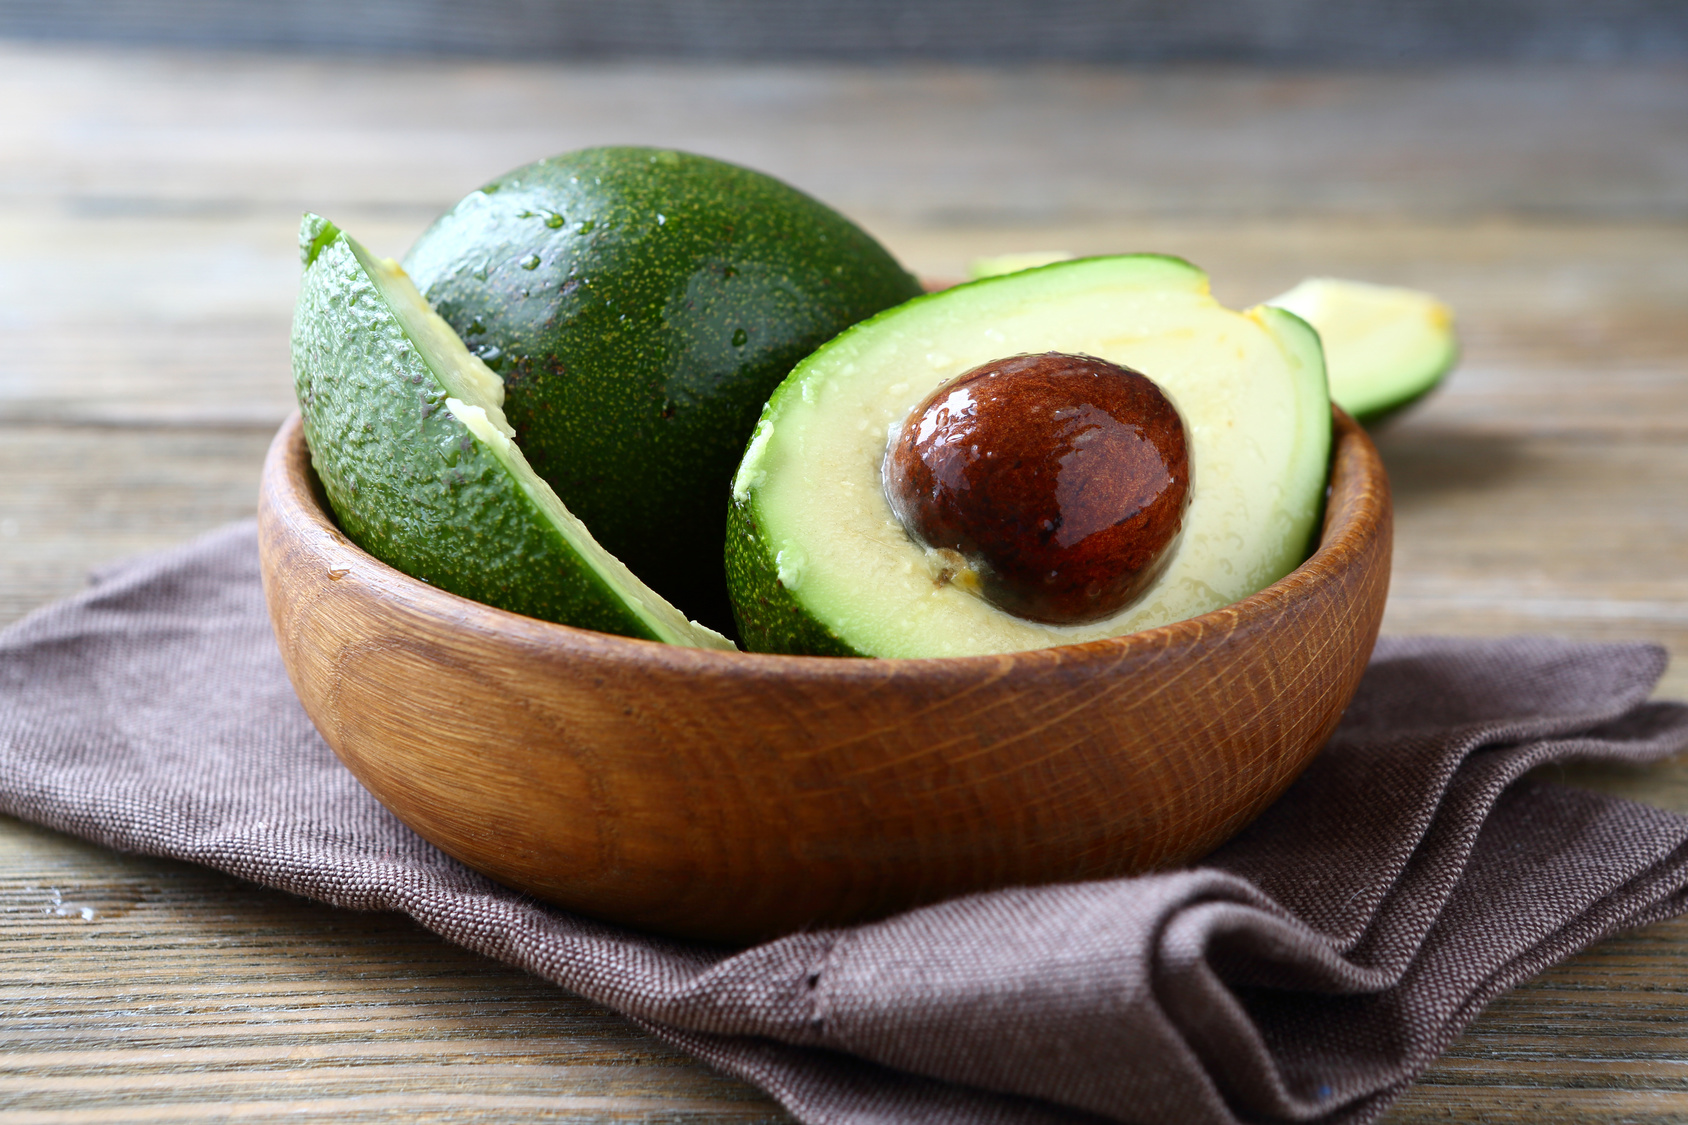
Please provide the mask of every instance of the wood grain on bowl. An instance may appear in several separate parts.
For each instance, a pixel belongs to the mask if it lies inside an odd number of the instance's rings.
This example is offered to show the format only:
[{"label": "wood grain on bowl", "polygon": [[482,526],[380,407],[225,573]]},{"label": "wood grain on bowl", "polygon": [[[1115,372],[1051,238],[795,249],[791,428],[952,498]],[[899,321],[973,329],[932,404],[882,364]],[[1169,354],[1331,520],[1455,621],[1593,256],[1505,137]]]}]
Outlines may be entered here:
[{"label": "wood grain on bowl", "polygon": [[305,710],[342,761],[402,820],[446,852],[508,884],[573,910],[650,930],[730,942],[879,915],[957,894],[1008,885],[1114,876],[1190,861],[1229,836],[1279,794],[1325,742],[1356,687],[1377,635],[1390,575],[1391,509],[1384,469],[1364,431],[1338,412],[1330,494],[1321,547],[1305,565],[1267,590],[1205,616],[1105,642],[984,657],[877,661],[698,651],[595,633],[516,616],[433,589],[369,557],[340,533],[321,501],[296,416],[277,434],[264,470],[259,522],[266,595],[282,654]]}]

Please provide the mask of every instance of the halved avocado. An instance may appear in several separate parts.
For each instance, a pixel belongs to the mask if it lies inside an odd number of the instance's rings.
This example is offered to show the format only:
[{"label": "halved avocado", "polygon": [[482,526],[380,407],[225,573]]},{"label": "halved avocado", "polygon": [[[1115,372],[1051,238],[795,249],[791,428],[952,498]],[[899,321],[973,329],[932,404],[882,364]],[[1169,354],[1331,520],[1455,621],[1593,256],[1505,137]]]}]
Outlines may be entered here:
[{"label": "halved avocado", "polygon": [[1410,405],[1433,389],[1454,365],[1459,349],[1451,310],[1433,295],[1417,290],[1329,278],[1309,278],[1266,303],[1295,313],[1319,331],[1326,356],[1332,399],[1361,423],[1374,423]]},{"label": "halved avocado", "polygon": [[613,633],[695,647],[732,648],[725,638],[686,619],[604,549],[528,465],[502,412],[502,383],[428,306],[397,263],[378,259],[324,218],[306,214],[299,233],[304,273],[291,336],[294,378],[312,463],[342,530],[364,550],[402,571],[448,591],[521,614]]},{"label": "halved avocado", "polygon": [[[1303,562],[1313,542],[1322,508],[1331,438],[1330,407],[1318,335],[1300,319],[1277,308],[1227,311],[1211,298],[1206,275],[1185,261],[1150,254],[1076,260],[977,281],[906,303],[851,329],[810,356],[781,384],[764,411],[734,479],[725,558],[742,640],[751,649],[773,652],[910,657],[976,654],[1067,644],[1132,632],[1208,612],[1270,585]],[[912,539],[893,514],[882,487],[881,467],[889,440],[916,406],[960,373],[1004,356],[1048,351],[1095,356],[1146,374],[1176,406],[1189,436],[1190,500],[1171,562],[1138,600],[1106,619],[1078,625],[1051,625],[1012,616],[944,577],[941,558]]]}]

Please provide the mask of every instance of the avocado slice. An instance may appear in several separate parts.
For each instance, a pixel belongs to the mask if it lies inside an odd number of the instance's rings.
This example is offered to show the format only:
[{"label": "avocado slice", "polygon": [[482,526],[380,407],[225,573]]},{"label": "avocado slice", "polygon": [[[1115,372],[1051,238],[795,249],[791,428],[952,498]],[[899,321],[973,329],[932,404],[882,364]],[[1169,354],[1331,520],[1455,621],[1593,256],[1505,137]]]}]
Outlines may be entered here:
[{"label": "avocado slice", "polygon": [[968,280],[976,280],[1003,275],[1072,259],[1076,256],[1067,251],[1029,251],[974,258],[967,265]]},{"label": "avocado slice", "polygon": [[1430,392],[1453,367],[1460,352],[1451,310],[1433,295],[1417,290],[1323,277],[1308,278],[1266,303],[1298,314],[1319,332],[1325,350],[1332,399],[1361,423],[1373,424],[1401,410]]},{"label": "avocado slice", "polygon": [[417,240],[403,263],[429,302],[506,384],[506,414],[532,464],[604,546],[676,605],[718,629],[732,628],[721,558],[724,508],[734,467],[767,396],[801,358],[851,324],[921,293],[921,286],[872,238],[837,212],[772,177],[703,156],[652,148],[606,147],[567,153],[519,168],[464,198]]},{"label": "avocado slice", "polygon": [[[901,305],[844,333],[800,364],[769,400],[739,466],[729,509],[726,562],[743,644],[758,651],[896,657],[967,655],[1076,643],[1150,628],[1217,609],[1277,581],[1305,560],[1318,530],[1328,469],[1332,417],[1318,335],[1298,317],[1273,307],[1233,313],[1212,300],[1206,275],[1182,260],[1152,254],[1073,260],[965,284]],[[1190,442],[1190,496],[1180,537],[1162,575],[1133,603],[1107,619],[1078,625],[1049,625],[1005,613],[942,575],[942,560],[911,538],[893,514],[882,487],[881,468],[889,440],[919,402],[961,373],[1003,356],[1050,351],[1095,356],[1146,374],[1178,408]]]},{"label": "avocado slice", "polygon": [[305,215],[299,234],[304,273],[292,331],[293,374],[312,463],[342,530],[364,550],[401,571],[448,591],[521,614],[597,630],[693,647],[732,648],[724,637],[689,621],[603,548],[529,466],[502,411],[503,384],[432,311],[396,262],[376,259],[361,245],[319,215]]}]

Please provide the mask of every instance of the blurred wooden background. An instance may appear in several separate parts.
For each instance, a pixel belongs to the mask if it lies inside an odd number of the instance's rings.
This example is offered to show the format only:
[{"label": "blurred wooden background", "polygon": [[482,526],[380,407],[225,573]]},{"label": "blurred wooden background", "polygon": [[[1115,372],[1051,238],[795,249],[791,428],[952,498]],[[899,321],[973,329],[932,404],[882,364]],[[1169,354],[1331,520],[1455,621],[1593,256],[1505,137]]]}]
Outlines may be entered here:
[{"label": "blurred wooden background", "polygon": [[[1207,267],[1223,300],[1247,305],[1315,272],[1430,288],[1459,310],[1466,358],[1443,391],[1379,435],[1397,497],[1397,569],[1385,629],[1393,632],[1536,633],[1656,640],[1674,654],[1663,692],[1688,698],[1688,9],[1674,0],[1367,3],[1134,4],[1054,0],[1040,23],[1015,4],[628,3],[242,4],[229,0],[33,4],[0,0],[0,581],[0,624],[80,587],[86,568],[250,515],[261,454],[292,400],[287,352],[300,210],[321,210],[382,252],[399,255],[433,215],[484,180],[538,156],[593,143],[674,144],[769,170],[845,210],[923,275],[958,277],[970,257],[1018,250],[1171,251]],[[288,1116],[310,1121],[783,1120],[757,1092],[705,1070],[596,1007],[445,945],[403,919],[336,912],[180,864],[115,855],[14,821],[0,821],[0,1114],[9,1124]],[[1391,1113],[1390,1122],[1688,1120],[1688,923],[1672,922],[1611,941],[1501,999]],[[1568,778],[1688,811],[1688,767],[1568,772]],[[1202,64],[1133,70],[1094,63],[1146,58]]]},{"label": "blurred wooden background", "polygon": [[578,0],[86,0],[0,0],[0,36],[313,51],[595,59],[786,61],[799,58],[848,62],[935,61],[1018,63],[1041,60],[1117,63],[1217,62],[1277,65],[1429,64],[1488,62],[1660,62],[1688,58],[1688,9],[1678,0],[1041,0]]}]

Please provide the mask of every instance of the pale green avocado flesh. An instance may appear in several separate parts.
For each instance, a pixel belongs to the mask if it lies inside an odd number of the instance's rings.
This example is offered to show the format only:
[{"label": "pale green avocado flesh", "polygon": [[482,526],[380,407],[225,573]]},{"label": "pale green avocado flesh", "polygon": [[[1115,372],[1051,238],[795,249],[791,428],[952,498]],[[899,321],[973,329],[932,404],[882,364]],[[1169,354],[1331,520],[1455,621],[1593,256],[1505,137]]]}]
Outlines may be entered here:
[{"label": "pale green avocado flesh", "polygon": [[1008,274],[1072,259],[1076,256],[1066,251],[1033,251],[1010,253],[973,259],[968,263],[967,274],[969,280],[976,280]]},{"label": "pale green avocado flesh", "polygon": [[1310,323],[1320,334],[1327,361],[1332,400],[1361,422],[1374,422],[1406,406],[1432,390],[1455,363],[1459,351],[1451,310],[1437,298],[1423,291],[1328,278],[1310,278],[1266,303],[1288,310]]},{"label": "pale green avocado flesh", "polygon": [[[1375,423],[1415,402],[1436,387],[1457,361],[1459,348],[1451,309],[1436,297],[1423,291],[1317,276],[1264,303],[1291,311],[1313,326],[1321,336],[1332,400],[1362,423]],[[975,259],[969,266],[970,278],[998,276],[1073,257],[1061,252],[1030,252]]]},{"label": "pale green avocado flesh", "polygon": [[428,306],[397,263],[377,258],[320,216],[307,215],[300,230],[304,275],[293,328],[292,350],[295,381],[312,462],[341,528],[365,550],[396,568],[442,589],[526,615],[613,633],[695,647],[732,648],[731,642],[685,618],[599,545],[526,461],[503,414],[503,383]]},{"label": "pale green avocado flesh", "polygon": [[[736,474],[729,517],[727,563],[742,640],[752,650],[916,658],[991,653],[1082,642],[1146,629],[1215,610],[1270,585],[1302,563],[1314,541],[1322,512],[1331,441],[1330,405],[1318,335],[1298,318],[1272,307],[1233,313],[1212,300],[1204,273],[1176,258],[1137,255],[1076,260],[977,281],[903,304],[845,332],[801,363],[771,397]],[[941,576],[943,560],[911,539],[893,515],[883,492],[880,468],[890,437],[928,394],[963,372],[1004,356],[1047,351],[1092,355],[1133,368],[1156,382],[1181,413],[1190,440],[1191,488],[1183,529],[1164,573],[1137,601],[1107,619],[1082,625],[1054,626],[1012,616]]]}]

